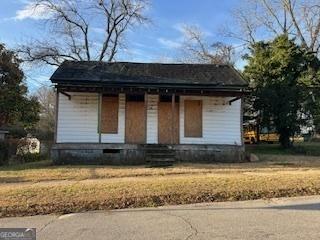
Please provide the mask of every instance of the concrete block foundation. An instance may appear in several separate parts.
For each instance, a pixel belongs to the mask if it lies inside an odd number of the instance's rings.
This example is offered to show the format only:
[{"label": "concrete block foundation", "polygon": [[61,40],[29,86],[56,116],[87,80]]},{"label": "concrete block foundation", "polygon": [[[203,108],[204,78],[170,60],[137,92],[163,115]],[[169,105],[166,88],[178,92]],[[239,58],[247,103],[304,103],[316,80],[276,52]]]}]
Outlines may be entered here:
[{"label": "concrete block foundation", "polygon": [[[139,165],[146,164],[145,156],[146,147],[151,145],[139,144],[106,144],[60,143],[53,146],[51,150],[51,158],[55,164],[97,164],[120,165]],[[230,145],[209,145],[187,144],[180,144],[178,145],[169,145],[170,149],[173,149],[175,153],[175,158],[176,162],[212,163],[217,162],[231,163],[238,162],[245,162],[244,151],[244,146]]]}]

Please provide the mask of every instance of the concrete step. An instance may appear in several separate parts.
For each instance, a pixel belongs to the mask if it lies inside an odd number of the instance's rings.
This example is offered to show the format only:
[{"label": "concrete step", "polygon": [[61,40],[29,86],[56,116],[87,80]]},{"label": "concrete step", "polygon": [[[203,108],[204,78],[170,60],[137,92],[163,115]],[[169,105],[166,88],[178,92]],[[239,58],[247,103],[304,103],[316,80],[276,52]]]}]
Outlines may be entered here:
[{"label": "concrete step", "polygon": [[175,159],[175,156],[173,155],[146,155],[146,158],[151,159],[159,160],[160,159]]},{"label": "concrete step", "polygon": [[164,155],[171,156],[175,156],[175,152],[150,152],[146,151],[145,154],[148,156],[159,156]]},{"label": "concrete step", "polygon": [[146,145],[145,148],[146,162],[148,162],[151,167],[156,167],[171,166],[175,161],[175,150],[173,150],[171,146],[165,145]]},{"label": "concrete step", "polygon": [[151,144],[153,145],[146,145],[143,147],[147,150],[172,150],[172,146],[166,145],[161,145],[153,144],[155,145]]},{"label": "concrete step", "polygon": [[160,158],[163,157],[175,157],[175,152],[151,152],[150,153],[146,152],[146,156],[151,157],[159,158],[160,156]]},{"label": "concrete step", "polygon": [[148,158],[147,156],[146,161],[149,162],[175,162],[175,159],[173,158]]},{"label": "concrete step", "polygon": [[146,149],[145,152],[150,153],[174,153],[175,151],[176,150],[162,149]]}]

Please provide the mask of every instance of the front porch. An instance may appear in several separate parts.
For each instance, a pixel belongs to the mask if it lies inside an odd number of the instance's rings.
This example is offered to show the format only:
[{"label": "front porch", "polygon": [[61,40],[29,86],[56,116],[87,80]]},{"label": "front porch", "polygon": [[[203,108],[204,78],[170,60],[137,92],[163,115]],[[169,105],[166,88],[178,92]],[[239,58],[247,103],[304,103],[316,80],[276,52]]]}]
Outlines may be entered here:
[{"label": "front porch", "polygon": [[83,92],[68,92],[59,90],[57,94],[57,121],[55,143],[120,143],[143,144],[231,144],[242,145],[241,131],[242,127],[242,99],[238,94],[233,94],[191,95],[132,93],[115,92],[111,93]]},{"label": "front porch", "polygon": [[[148,91],[138,92],[125,92],[113,89],[112,93],[108,91],[90,92],[87,87],[84,92],[79,89],[74,92],[69,89],[57,89],[57,110],[56,143],[52,150],[52,157],[55,163],[60,164],[66,163],[107,164],[144,164],[148,162],[159,161],[171,162],[175,161],[198,162],[243,162],[242,122],[241,116],[242,100],[240,94],[216,92],[202,96],[200,92],[186,95],[174,93],[167,91],[156,93]],[[158,154],[153,154],[154,150]]]}]

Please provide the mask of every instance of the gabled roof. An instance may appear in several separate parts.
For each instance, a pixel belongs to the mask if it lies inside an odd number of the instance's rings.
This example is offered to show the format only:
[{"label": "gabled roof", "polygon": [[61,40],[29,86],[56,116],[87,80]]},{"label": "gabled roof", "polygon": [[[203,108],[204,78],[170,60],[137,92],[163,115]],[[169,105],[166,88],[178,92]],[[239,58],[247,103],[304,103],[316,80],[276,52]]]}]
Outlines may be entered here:
[{"label": "gabled roof", "polygon": [[53,83],[73,85],[91,84],[100,85],[132,85],[139,86],[158,85],[191,86],[207,86],[221,88],[236,87],[245,88],[248,84],[234,68],[228,65],[198,64],[173,64],[151,63],[117,62],[105,63],[107,62],[85,61],[65,61],[54,73],[50,78]]}]

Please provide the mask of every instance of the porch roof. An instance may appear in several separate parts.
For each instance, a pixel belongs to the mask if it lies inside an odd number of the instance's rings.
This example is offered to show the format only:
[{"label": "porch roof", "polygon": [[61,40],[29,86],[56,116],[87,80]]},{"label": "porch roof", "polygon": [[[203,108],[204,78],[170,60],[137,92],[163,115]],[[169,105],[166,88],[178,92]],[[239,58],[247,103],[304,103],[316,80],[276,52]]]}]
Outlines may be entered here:
[{"label": "porch roof", "polygon": [[78,87],[93,87],[138,88],[158,88],[181,89],[204,89],[236,91],[242,90],[249,85],[234,68],[228,65],[198,64],[173,64],[151,63],[115,62],[111,63],[91,61],[65,61],[54,73],[51,77],[51,81],[59,86]]}]

